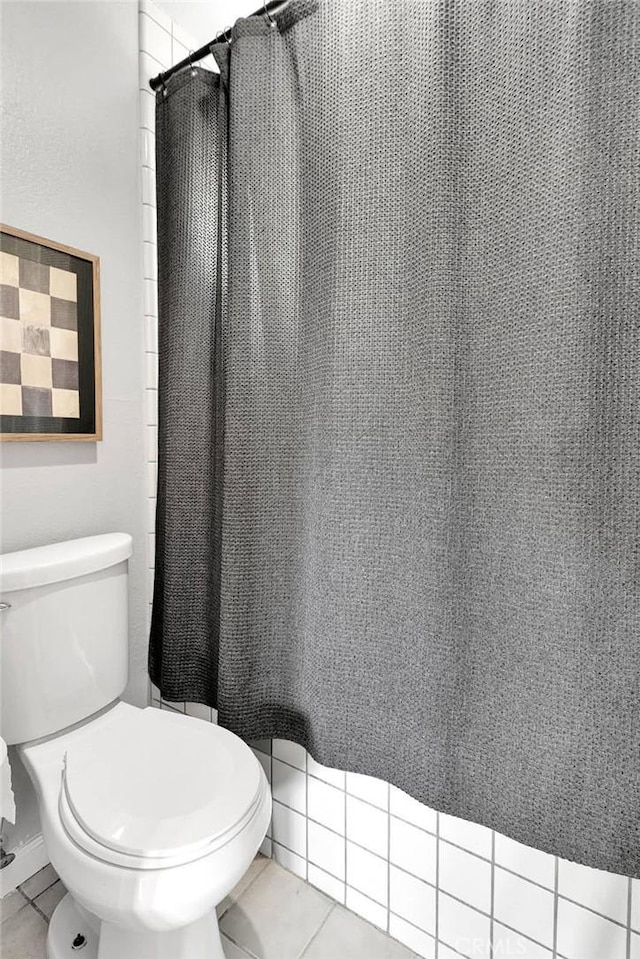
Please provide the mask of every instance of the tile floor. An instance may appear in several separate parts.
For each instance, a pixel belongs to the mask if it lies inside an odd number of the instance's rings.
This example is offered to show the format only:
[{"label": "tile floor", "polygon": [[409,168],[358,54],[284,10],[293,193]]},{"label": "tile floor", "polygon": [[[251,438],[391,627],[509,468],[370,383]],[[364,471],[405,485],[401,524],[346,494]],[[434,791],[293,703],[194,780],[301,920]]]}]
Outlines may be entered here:
[{"label": "tile floor", "polygon": [[[374,959],[418,959],[408,949],[269,859],[258,854],[246,875],[218,909],[226,959]],[[47,924],[53,910],[65,893],[63,885],[50,864],[0,902],[0,938],[2,959],[44,959]]]}]

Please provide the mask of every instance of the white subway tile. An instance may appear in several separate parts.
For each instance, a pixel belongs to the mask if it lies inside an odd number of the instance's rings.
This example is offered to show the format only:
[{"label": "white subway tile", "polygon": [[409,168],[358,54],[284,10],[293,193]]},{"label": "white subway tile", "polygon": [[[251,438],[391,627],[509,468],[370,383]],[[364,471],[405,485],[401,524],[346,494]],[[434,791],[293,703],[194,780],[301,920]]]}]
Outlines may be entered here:
[{"label": "white subway tile", "polygon": [[162,27],[171,34],[172,24],[171,18],[154,3],[149,0],[140,0],[139,7],[140,11],[155,20],[158,25]]},{"label": "white subway tile", "polygon": [[146,387],[152,389],[158,389],[158,359],[157,354],[149,352],[145,353],[145,359]]},{"label": "white subway tile", "polygon": [[431,936],[412,925],[394,914],[390,914],[389,919],[389,935],[396,939],[409,948],[414,954],[422,959],[435,959],[435,939]]},{"label": "white subway tile", "polygon": [[196,40],[183,26],[174,20],[172,29],[173,37],[190,50],[195,50],[201,45]]},{"label": "white subway tile", "polygon": [[307,770],[309,774],[329,784],[341,789],[345,789],[345,772],[340,770],[331,769],[316,762],[310,754],[307,754]]},{"label": "white subway tile", "polygon": [[626,959],[626,929],[616,924],[559,897],[558,909],[557,952],[567,959],[617,959]]},{"label": "white subway tile", "polygon": [[444,842],[440,842],[439,853],[439,887],[445,891],[478,909],[489,912],[491,901],[491,864],[463,850]]},{"label": "white subway tile", "polygon": [[553,889],[555,880],[555,860],[553,856],[522,844],[500,834],[495,833],[495,859],[496,863],[548,888]]},{"label": "white subway tile", "polygon": [[319,889],[331,898],[343,905],[345,904],[345,892],[346,888],[345,883],[337,879],[332,875],[317,867],[310,861],[308,864],[308,881],[314,886]]},{"label": "white subway tile", "polygon": [[[147,166],[155,169],[156,165],[155,150],[155,134],[143,128],[140,132],[140,138],[141,160],[143,166]],[[157,229],[152,231],[146,231],[143,238],[155,241],[157,236]]]},{"label": "white subway tile", "polygon": [[495,958],[502,957],[518,957],[518,959],[552,959],[553,953],[545,948],[533,942],[517,932],[494,921],[493,930],[493,945]]},{"label": "white subway tile", "polygon": [[272,762],[272,788],[273,798],[296,810],[302,814],[306,814],[306,779],[304,773],[285,764],[273,757]]},{"label": "white subway tile", "polygon": [[144,296],[143,300],[144,304],[144,312],[146,316],[158,316],[157,283],[153,280],[144,279]]},{"label": "white subway tile", "polygon": [[[172,60],[175,65],[188,57],[190,49],[174,37],[173,40],[173,47]],[[199,61],[197,66],[201,66],[201,61]]]},{"label": "white subway tile", "polygon": [[142,200],[144,204],[156,207],[156,184],[154,171],[148,167],[141,167],[141,176]]},{"label": "white subway tile", "polygon": [[211,707],[201,703],[186,702],[185,705],[186,714],[192,717],[206,721],[211,723]]},{"label": "white subway tile", "polygon": [[378,903],[372,900],[355,889],[347,886],[346,893],[346,907],[369,922],[386,932],[388,912],[386,908]]},{"label": "white subway tile", "polygon": [[640,879],[631,879],[632,887],[631,920],[631,927],[640,933]]},{"label": "white subway tile", "polygon": [[161,72],[165,71],[170,65],[169,60],[164,63],[156,59],[148,53],[144,51],[139,51],[139,86],[140,90],[150,89],[149,84],[150,80]]},{"label": "white subway tile", "polygon": [[172,56],[171,41],[171,33],[145,12],[140,12],[139,19],[140,41],[140,49],[148,54],[161,64],[170,64]]},{"label": "white subway tile", "polygon": [[438,941],[438,959],[459,959],[460,954],[451,949],[447,946],[441,941]]},{"label": "white subway tile", "polygon": [[278,802],[274,800],[273,804],[272,827],[272,837],[275,842],[284,846],[301,857],[306,858],[307,853],[306,830],[306,820],[304,816],[292,810]]},{"label": "white subway tile", "polygon": [[272,855],[272,839],[268,836],[266,836],[260,846],[260,853],[270,859]]},{"label": "white subway tile", "polygon": [[343,881],[345,880],[345,863],[346,847],[344,838],[309,820],[308,825],[308,859],[326,872]]},{"label": "white subway tile", "polygon": [[157,462],[157,427],[146,427],[146,454],[148,462]]},{"label": "white subway tile", "polygon": [[[157,247],[155,242],[143,241],[143,266],[144,278],[153,280],[157,282]],[[147,171],[150,173],[153,171]]]},{"label": "white subway tile", "polygon": [[298,876],[306,881],[306,871],[307,865],[305,859],[280,845],[274,839],[272,842],[272,858],[284,868]]},{"label": "white subway tile", "polygon": [[155,568],[155,533],[147,533],[147,565],[150,570]]},{"label": "white subway tile", "polygon": [[[157,463],[147,463],[146,467],[147,471],[147,496],[151,498],[155,498],[157,493]],[[150,555],[154,555],[153,551]]]},{"label": "white subway tile", "polygon": [[438,896],[438,937],[459,953],[472,959],[488,959],[490,955],[490,919],[473,909],[439,891]]},{"label": "white subway tile", "polygon": [[501,869],[496,866],[494,882],[494,915],[497,920],[516,929],[524,934],[548,947],[553,947],[554,897],[552,892],[542,888]]},{"label": "white subway tile", "polygon": [[149,89],[147,90],[140,90],[140,126],[154,132],[155,130],[155,94]]},{"label": "white subway tile", "polygon": [[[149,498],[147,501],[147,532],[154,532],[155,528],[156,514],[156,499]],[[149,571],[153,574],[153,570]]]},{"label": "white subway tile", "polygon": [[627,922],[628,897],[628,878],[559,859],[558,893],[623,924]]},{"label": "white subway tile", "polygon": [[293,766],[303,771],[306,769],[306,753],[304,748],[295,743],[280,739],[272,739],[272,750],[274,757]]},{"label": "white subway tile", "polygon": [[146,405],[146,425],[157,425],[157,391],[155,390],[145,389]]},{"label": "white subway tile", "polygon": [[384,860],[350,842],[347,842],[347,884],[372,899],[386,907],[388,902],[388,863]]},{"label": "white subway tile", "polygon": [[147,352],[158,353],[158,322],[156,317],[146,316],[145,319],[145,345]]},{"label": "white subway tile", "polygon": [[391,865],[390,874],[389,907],[391,912],[412,923],[424,931],[430,933],[435,933],[436,892],[433,887]]},{"label": "white subway tile", "polygon": [[364,800],[384,810],[388,810],[388,795],[389,787],[387,783],[375,778],[348,772],[346,778],[346,789],[349,794]]},{"label": "white subway tile", "polygon": [[338,789],[312,777],[307,778],[307,788],[308,814],[310,818],[343,835],[345,831],[345,793]]},{"label": "white subway tile", "polygon": [[384,858],[388,858],[388,842],[389,820],[388,813],[347,794],[346,819],[346,831],[348,839],[361,845]]},{"label": "white subway tile", "polygon": [[436,854],[437,842],[434,836],[421,830],[414,826],[392,816],[390,822],[390,861],[413,875],[435,885],[436,875]]},{"label": "white subway tile", "polygon": [[269,756],[254,748],[251,748],[254,754],[262,766],[266,777],[268,782],[271,783],[271,760]]},{"label": "white subway tile", "polygon": [[254,750],[258,750],[267,756],[271,756],[271,741],[272,740],[268,739],[251,740],[249,744]]},{"label": "white subway tile", "polygon": [[630,959],[640,959],[640,934],[631,931],[630,954]]},{"label": "white subway tile", "polygon": [[437,816],[436,812],[395,787],[390,786],[390,813],[419,827],[435,833]]},{"label": "white subway tile", "polygon": [[491,835],[491,830],[478,824],[445,814],[440,814],[439,825],[440,837],[478,854],[490,859],[492,846]]},{"label": "white subway tile", "polygon": [[161,694],[159,688],[154,684],[150,680],[149,685],[149,693],[151,701],[161,701]]},{"label": "white subway tile", "polygon": [[155,206],[144,204],[142,207],[142,217],[143,241],[155,244],[157,243],[157,212]]}]

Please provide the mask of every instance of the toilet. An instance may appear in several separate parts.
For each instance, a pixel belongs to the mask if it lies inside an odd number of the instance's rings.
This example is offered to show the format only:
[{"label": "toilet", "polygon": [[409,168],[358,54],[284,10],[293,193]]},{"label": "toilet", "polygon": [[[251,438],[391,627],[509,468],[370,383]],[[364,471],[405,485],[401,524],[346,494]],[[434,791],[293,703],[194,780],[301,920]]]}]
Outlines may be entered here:
[{"label": "toilet", "polygon": [[50,859],[68,891],[51,918],[47,941],[47,959],[224,959],[215,909],[245,873],[264,838],[271,815],[271,796],[263,768],[247,745],[235,735],[211,723],[166,710],[134,707],[120,700],[128,679],[128,560],[132,552],[131,536],[117,532],[6,554],[0,558],[0,655],[2,706],[0,736],[17,748],[36,790],[44,838]]}]

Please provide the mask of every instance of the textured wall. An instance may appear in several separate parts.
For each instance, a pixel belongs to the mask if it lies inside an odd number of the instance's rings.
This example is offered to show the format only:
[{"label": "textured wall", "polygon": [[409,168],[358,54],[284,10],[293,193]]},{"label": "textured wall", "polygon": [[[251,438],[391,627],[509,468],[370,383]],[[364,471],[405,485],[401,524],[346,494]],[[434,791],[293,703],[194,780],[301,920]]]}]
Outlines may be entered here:
[{"label": "textured wall", "polygon": [[[143,430],[143,350],[138,129],[138,26],[136,5],[129,2],[10,2],[2,4],[1,99],[2,158],[1,215],[3,222],[97,254],[101,259],[104,442],[98,443],[10,443],[1,445],[2,551],[9,551],[109,531],[123,530],[133,534],[135,554],[131,562],[131,643],[129,700],[143,702],[146,694],[147,602],[148,577],[146,571]],[[38,830],[27,789],[19,789],[21,823],[9,836],[9,847],[15,847]]]}]

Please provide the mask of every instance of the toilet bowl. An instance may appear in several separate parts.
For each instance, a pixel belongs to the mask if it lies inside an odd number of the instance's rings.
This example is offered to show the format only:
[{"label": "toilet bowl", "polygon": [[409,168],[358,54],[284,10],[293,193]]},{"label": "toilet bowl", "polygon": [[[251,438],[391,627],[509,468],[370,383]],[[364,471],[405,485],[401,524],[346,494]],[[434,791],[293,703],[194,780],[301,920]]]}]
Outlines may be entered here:
[{"label": "toilet bowl", "polygon": [[[168,710],[130,706],[111,695],[122,683],[122,601],[126,596],[126,558],[130,552],[130,537],[114,534],[2,557],[0,561],[0,595],[8,607],[2,614],[2,683],[12,701],[11,683],[28,683],[27,708],[14,700],[12,713],[3,695],[2,721],[29,774],[37,793],[44,840],[52,863],[69,892],[51,918],[47,941],[47,959],[69,959],[80,954],[86,959],[223,959],[215,909],[247,870],[266,833],[271,813],[271,798],[264,771],[249,747],[234,734],[213,724]],[[45,664],[66,662],[66,680],[57,689]],[[33,686],[39,686],[50,707],[35,706]],[[102,646],[109,640],[108,622],[114,627],[112,656]],[[42,557],[47,548],[58,554]]]}]

